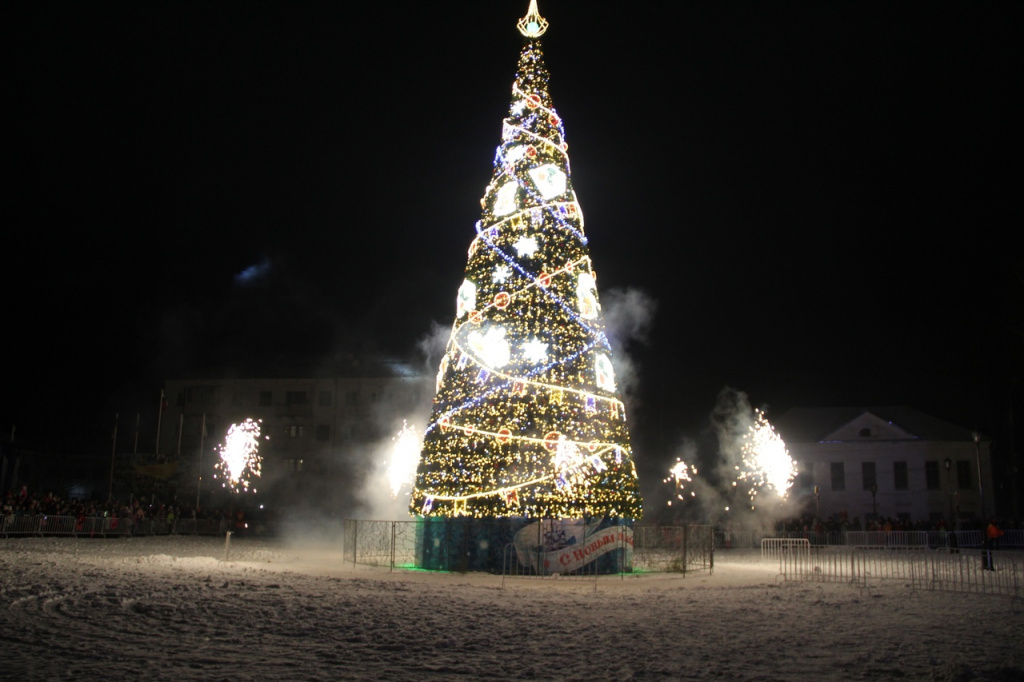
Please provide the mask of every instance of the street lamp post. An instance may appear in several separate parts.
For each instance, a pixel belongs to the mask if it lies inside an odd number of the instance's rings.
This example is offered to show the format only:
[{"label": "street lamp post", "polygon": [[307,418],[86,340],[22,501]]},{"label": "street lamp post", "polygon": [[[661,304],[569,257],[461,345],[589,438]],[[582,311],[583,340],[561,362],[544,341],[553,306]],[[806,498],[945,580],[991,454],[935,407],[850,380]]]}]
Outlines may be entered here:
[{"label": "street lamp post", "polygon": [[980,502],[980,514],[982,527],[984,530],[986,519],[985,504],[983,488],[982,471],[980,455],[980,433],[974,431],[973,438],[975,445],[977,469],[978,471],[978,482]]},{"label": "street lamp post", "polygon": [[952,460],[947,457],[944,461],[944,466],[947,472],[946,481],[947,496],[949,500],[950,520],[951,522],[953,519],[953,502],[951,486],[951,470]]},{"label": "street lamp post", "polygon": [[820,526],[820,493],[819,488],[816,484],[813,490],[816,503],[815,524],[815,532]]}]

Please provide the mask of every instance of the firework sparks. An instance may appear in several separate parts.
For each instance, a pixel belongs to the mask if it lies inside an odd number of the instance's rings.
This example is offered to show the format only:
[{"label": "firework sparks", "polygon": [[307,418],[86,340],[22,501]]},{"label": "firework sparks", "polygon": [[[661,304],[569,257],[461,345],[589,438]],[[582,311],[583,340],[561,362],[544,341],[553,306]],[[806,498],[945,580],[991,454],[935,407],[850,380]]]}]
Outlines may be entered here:
[{"label": "firework sparks", "polygon": [[760,410],[755,410],[756,418],[754,423],[743,437],[742,456],[742,466],[735,466],[739,472],[738,481],[746,481],[749,486],[749,494],[752,501],[761,488],[773,489],[780,498],[785,498],[797,472],[797,468],[783,441]]},{"label": "firework sparks", "polygon": [[387,471],[392,497],[397,498],[403,486],[411,489],[413,483],[420,454],[421,437],[418,431],[409,425],[403,420],[402,428],[392,440],[394,443],[391,460],[388,466]]},{"label": "firework sparks", "polygon": [[[224,443],[219,447],[220,459],[215,466],[217,472],[214,478],[223,478],[222,486],[238,493],[249,491],[255,479],[261,476],[261,459],[258,452],[261,432],[261,420],[247,419],[239,424],[232,424],[227,431]],[[257,492],[253,486],[251,492]]]},{"label": "firework sparks", "polygon": [[[674,483],[676,491],[676,498],[680,500],[686,499],[683,493],[687,483],[693,482],[692,476],[697,475],[698,471],[696,465],[689,465],[681,459],[677,459],[677,461],[669,471],[669,476],[662,481],[665,483]],[[696,492],[690,491],[690,496],[695,498]],[[673,500],[668,500],[668,506],[672,505]]]}]

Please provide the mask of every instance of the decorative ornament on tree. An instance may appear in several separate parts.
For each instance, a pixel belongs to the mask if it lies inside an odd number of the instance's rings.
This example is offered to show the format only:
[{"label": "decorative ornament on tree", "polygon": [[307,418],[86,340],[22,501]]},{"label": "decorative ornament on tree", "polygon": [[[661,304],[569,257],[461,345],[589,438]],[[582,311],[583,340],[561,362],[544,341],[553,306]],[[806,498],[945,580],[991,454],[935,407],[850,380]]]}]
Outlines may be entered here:
[{"label": "decorative ornament on tree", "polygon": [[511,214],[517,209],[517,201],[516,201],[518,186],[516,182],[508,182],[501,187],[496,194],[494,209],[494,214],[499,216]]},{"label": "decorative ornament on tree", "polygon": [[500,265],[493,270],[492,277],[492,282],[496,284],[502,284],[506,282],[511,274],[510,268],[506,265]]},{"label": "decorative ornament on tree", "polygon": [[535,338],[532,338],[523,345],[523,353],[528,362],[532,364],[539,364],[546,361],[548,345]]},{"label": "decorative ornament on tree", "polygon": [[536,238],[523,236],[518,239],[514,246],[519,256],[523,256],[530,257],[534,256],[538,249],[538,243]]}]

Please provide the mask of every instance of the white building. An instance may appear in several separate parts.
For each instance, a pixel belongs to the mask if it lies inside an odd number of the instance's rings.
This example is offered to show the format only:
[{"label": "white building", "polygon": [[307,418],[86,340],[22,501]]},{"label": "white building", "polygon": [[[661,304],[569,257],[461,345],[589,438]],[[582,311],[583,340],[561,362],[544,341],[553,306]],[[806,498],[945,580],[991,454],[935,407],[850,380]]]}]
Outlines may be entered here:
[{"label": "white building", "polygon": [[858,517],[862,522],[872,517],[907,518],[913,521],[961,518],[967,520],[995,514],[989,441],[984,436],[910,408],[898,407],[799,408],[788,411],[775,425],[800,470],[794,492],[805,501],[806,509],[824,519],[844,514],[851,520]]}]

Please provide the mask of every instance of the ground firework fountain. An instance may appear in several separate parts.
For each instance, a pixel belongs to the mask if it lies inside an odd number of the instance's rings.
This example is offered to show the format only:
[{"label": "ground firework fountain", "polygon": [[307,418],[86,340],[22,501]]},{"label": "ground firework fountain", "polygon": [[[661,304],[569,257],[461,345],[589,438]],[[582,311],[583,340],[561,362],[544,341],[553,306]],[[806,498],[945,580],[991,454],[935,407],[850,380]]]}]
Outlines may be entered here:
[{"label": "ground firework fountain", "polygon": [[[667,503],[675,520],[685,519],[713,523],[725,530],[732,528],[762,529],[770,527],[793,512],[794,505],[789,497],[798,469],[789,453],[785,443],[767,419],[763,411],[750,406],[745,394],[728,390],[720,395],[718,406],[713,414],[718,443],[714,450],[701,453],[690,447],[670,468],[662,483],[672,486]],[[702,462],[700,469],[687,461],[697,458]]]},{"label": "ground firework fountain", "polygon": [[[693,490],[687,490],[687,484],[692,483],[694,479],[693,476],[698,475],[698,469],[695,465],[691,465],[678,458],[677,461],[669,471],[669,476],[662,481],[665,483],[671,483],[675,490],[674,499],[682,501],[688,497],[696,497],[696,492]],[[670,499],[667,504],[672,507],[673,499]]]},{"label": "ground firework fountain", "polygon": [[735,467],[738,473],[737,483],[746,485],[751,504],[761,490],[772,491],[780,498],[785,498],[797,473],[797,468],[782,439],[767,420],[763,412],[755,409],[755,421],[745,435],[742,450],[742,464]]},{"label": "ground firework fountain", "polygon": [[393,439],[393,445],[390,459],[387,463],[387,477],[392,497],[396,498],[401,494],[403,489],[408,490],[413,484],[418,460],[421,441],[421,434],[404,420],[402,428]]},{"label": "ground firework fountain", "polygon": [[261,420],[246,419],[244,422],[231,425],[227,431],[224,442],[219,448],[220,459],[215,465],[214,479],[220,479],[222,487],[231,492],[231,506],[229,514],[229,525],[225,539],[225,559],[227,559],[230,539],[232,533],[231,524],[235,524],[235,494],[250,492],[256,493],[255,482],[261,475],[261,458],[259,454],[259,447],[261,439]]},{"label": "ground firework fountain", "polygon": [[261,476],[261,459],[259,453],[259,447],[261,435],[261,420],[247,419],[239,424],[232,424],[227,431],[224,443],[219,448],[220,459],[215,465],[216,472],[213,478],[221,480],[221,486],[233,492],[238,493],[251,491],[255,493],[255,480]]}]

